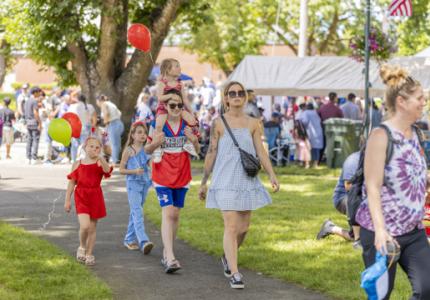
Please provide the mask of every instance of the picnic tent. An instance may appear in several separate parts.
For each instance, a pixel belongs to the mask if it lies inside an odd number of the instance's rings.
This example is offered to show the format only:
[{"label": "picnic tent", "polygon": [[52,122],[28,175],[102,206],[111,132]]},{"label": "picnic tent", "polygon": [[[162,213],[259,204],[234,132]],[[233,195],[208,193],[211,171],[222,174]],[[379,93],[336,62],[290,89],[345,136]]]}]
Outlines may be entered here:
[{"label": "picnic tent", "polygon": [[[333,57],[319,56],[299,58],[295,57],[260,56],[246,56],[229,77],[227,81],[238,81],[244,84],[246,88],[254,90],[258,95],[287,96],[317,96],[326,95],[333,90],[342,96],[352,92],[362,97],[364,96],[364,64],[347,57]],[[419,57],[394,58],[389,63],[398,64],[408,69],[414,77],[421,81],[425,89],[430,89],[430,59]],[[378,63],[371,61],[369,76],[371,85],[370,92],[370,97],[382,97],[384,93],[384,86],[379,77],[379,68]]]},{"label": "picnic tent", "polygon": [[430,57],[430,47],[429,47],[425,49],[424,49],[421,51],[415,54],[414,57],[423,57],[427,58]]}]

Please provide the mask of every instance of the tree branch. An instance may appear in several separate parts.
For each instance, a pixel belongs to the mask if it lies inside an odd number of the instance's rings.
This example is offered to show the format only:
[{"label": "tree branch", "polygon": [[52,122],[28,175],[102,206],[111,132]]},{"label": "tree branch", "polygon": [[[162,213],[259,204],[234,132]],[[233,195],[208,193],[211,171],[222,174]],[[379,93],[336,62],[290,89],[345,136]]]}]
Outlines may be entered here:
[{"label": "tree branch", "polygon": [[[100,29],[101,27],[100,41],[98,49],[99,49],[98,57],[96,65],[102,84],[111,86],[114,78],[115,70],[114,60],[117,48],[117,42],[119,38],[119,25],[125,23],[118,21],[118,16],[123,17],[123,1],[119,0],[107,0],[103,1],[101,10],[102,11]],[[103,89],[108,88],[103,86],[101,88]]]},{"label": "tree branch", "polygon": [[318,50],[319,52],[319,54],[324,54],[324,53],[327,49],[329,45],[330,41],[333,37],[333,36],[336,32],[338,26],[339,20],[339,14],[337,6],[336,7],[333,16],[332,21],[329,28],[326,38],[324,40],[320,45]]},{"label": "tree branch", "polygon": [[77,80],[82,89],[82,92],[87,95],[92,95],[92,89],[91,82],[89,74],[90,74],[90,69],[87,53],[86,53],[83,41],[78,42],[72,42],[67,44],[67,49],[71,52],[73,56],[72,61],[72,69],[75,74]]}]

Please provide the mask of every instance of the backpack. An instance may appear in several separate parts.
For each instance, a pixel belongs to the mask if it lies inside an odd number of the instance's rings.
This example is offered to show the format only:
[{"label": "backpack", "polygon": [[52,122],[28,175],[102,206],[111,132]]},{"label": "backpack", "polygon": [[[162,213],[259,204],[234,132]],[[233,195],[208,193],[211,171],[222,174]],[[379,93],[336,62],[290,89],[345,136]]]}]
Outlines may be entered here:
[{"label": "backpack", "polygon": [[[355,219],[357,211],[363,199],[362,189],[364,181],[364,168],[365,150],[366,146],[364,145],[360,150],[360,156],[358,166],[355,174],[351,179],[351,187],[347,194],[347,213],[350,225],[359,225]],[[385,130],[388,138],[386,153],[385,165],[388,165],[392,157],[394,148],[394,144],[399,144],[400,142],[398,140],[394,139],[389,128],[385,124],[381,124],[377,127]],[[418,137],[422,150],[426,149],[423,147],[424,142],[424,136],[422,132],[416,125],[412,125]],[[427,168],[429,168],[429,160],[424,150],[424,156],[426,161]],[[385,185],[385,181],[383,184]]]}]

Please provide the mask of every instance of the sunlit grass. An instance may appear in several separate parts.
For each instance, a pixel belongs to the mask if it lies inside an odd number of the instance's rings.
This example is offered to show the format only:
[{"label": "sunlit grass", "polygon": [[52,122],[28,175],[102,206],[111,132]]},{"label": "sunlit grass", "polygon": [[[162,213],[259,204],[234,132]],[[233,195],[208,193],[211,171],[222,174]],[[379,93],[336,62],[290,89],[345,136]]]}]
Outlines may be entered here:
[{"label": "sunlit grass", "polygon": [[[347,226],[346,218],[337,212],[332,206],[332,194],[340,171],[323,168],[306,170],[295,166],[284,168],[275,168],[282,187],[279,193],[271,195],[274,203],[253,213],[250,231],[244,246],[240,251],[239,261],[240,265],[262,273],[320,291],[335,298],[356,300],[367,298],[359,285],[360,273],[364,270],[360,252],[353,249],[351,244],[338,237],[329,237],[321,242],[315,239],[323,220],[330,218],[343,227]],[[221,256],[222,250],[223,222],[219,211],[206,209],[203,202],[198,201],[198,186],[201,176],[194,176],[191,188],[188,194],[185,207],[181,213],[179,236],[195,247],[215,256]],[[409,283],[401,270],[399,270],[395,290],[390,299],[408,299],[410,295]],[[153,190],[151,191],[145,209],[149,219],[160,225],[160,209]],[[194,173],[198,174],[204,165],[200,162],[193,162]],[[261,179],[269,190],[270,186],[267,176],[262,174]]]},{"label": "sunlit grass", "polygon": [[95,276],[83,266],[76,263],[74,259],[55,246],[44,240],[38,238],[20,229],[4,223],[0,221],[0,299],[112,299],[112,293],[109,287]]}]

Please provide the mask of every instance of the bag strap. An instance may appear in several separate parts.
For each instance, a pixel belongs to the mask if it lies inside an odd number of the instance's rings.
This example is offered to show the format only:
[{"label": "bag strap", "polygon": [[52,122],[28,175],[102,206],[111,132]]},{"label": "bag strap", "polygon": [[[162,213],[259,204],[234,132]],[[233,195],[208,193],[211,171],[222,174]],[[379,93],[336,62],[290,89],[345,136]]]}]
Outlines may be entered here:
[{"label": "bag strap", "polygon": [[430,162],[426,152],[425,151],[424,141],[425,141],[424,135],[422,131],[419,127],[414,124],[412,126],[414,129],[417,135],[420,145],[420,146],[424,152],[424,157],[426,162],[427,168],[430,166]]},{"label": "bag strap", "polygon": [[239,145],[232,132],[223,114],[221,114],[221,118],[224,124],[232,139],[234,144],[237,148],[240,148]]},{"label": "bag strap", "polygon": [[392,157],[394,148],[393,145],[395,143],[399,143],[398,141],[393,138],[391,131],[388,126],[384,124],[380,124],[379,127],[380,128],[384,129],[387,135],[388,139],[386,151],[386,156],[385,165],[388,165]]}]

